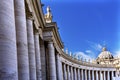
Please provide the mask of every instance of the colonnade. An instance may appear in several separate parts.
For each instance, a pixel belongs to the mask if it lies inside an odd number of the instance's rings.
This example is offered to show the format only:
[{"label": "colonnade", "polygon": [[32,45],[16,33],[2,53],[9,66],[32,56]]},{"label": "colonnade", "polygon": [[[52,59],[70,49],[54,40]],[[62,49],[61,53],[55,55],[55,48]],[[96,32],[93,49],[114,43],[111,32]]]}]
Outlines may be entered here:
[{"label": "colonnade", "polygon": [[80,68],[68,65],[69,64],[64,64],[63,62],[63,66],[64,66],[62,70],[63,70],[63,75],[64,73],[63,77],[64,79],[62,80],[111,80],[113,79],[111,78],[116,76],[116,71],[104,70],[99,70],[95,69],[97,70],[93,69],[95,70],[90,69]]},{"label": "colonnade", "polygon": [[[46,23],[43,22],[41,18],[43,17],[42,10],[38,13],[37,14],[37,9],[36,9],[34,14],[29,10],[25,10],[28,9],[28,4],[27,6],[25,5],[27,0],[0,0],[0,80],[112,80],[112,77],[118,75],[114,72],[116,71],[106,70],[99,70],[102,68],[96,69],[91,69],[73,66],[63,62],[60,57],[63,57],[64,53],[62,50],[64,48],[57,31],[57,26],[52,23],[50,23],[50,25],[48,29],[46,31]],[[38,20],[38,18],[34,16],[39,13],[40,18]],[[48,34],[46,33],[44,39],[44,35],[45,31],[47,32],[48,30]],[[35,2],[37,2],[37,0],[36,1],[34,0],[34,6],[35,8]],[[53,25],[51,28],[53,29],[49,29],[51,25]],[[41,23],[38,27],[38,22],[39,24],[41,21]],[[41,35],[43,36],[41,38],[40,34]],[[32,9],[34,9],[33,8],[29,8]]]},{"label": "colonnade", "polygon": [[[41,40],[40,37],[39,29],[40,28],[36,29],[35,24],[33,18],[33,14],[28,9],[28,13],[26,10],[27,9],[25,4],[26,0],[0,0],[0,80],[45,80],[46,77],[42,79],[41,60],[41,52],[45,52],[39,47],[41,46],[40,41]],[[57,80],[56,71],[55,52],[54,48],[53,43],[52,41],[48,41],[47,43],[48,53],[46,53],[50,56],[48,57],[49,69],[49,80]]]}]

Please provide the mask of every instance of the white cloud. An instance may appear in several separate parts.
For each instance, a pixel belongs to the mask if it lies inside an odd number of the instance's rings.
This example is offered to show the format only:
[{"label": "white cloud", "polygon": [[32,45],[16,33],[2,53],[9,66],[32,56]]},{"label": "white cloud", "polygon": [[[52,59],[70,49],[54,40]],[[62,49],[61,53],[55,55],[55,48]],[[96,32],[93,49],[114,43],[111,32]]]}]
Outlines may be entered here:
[{"label": "white cloud", "polygon": [[[83,59],[84,61],[84,59],[89,60],[89,59],[92,60],[95,58],[91,56],[94,56],[90,54],[91,55],[87,55],[86,53],[79,51],[80,52],[76,52],[74,53],[75,57],[78,57]],[[92,52],[88,50],[87,50],[87,52]]]},{"label": "white cloud", "polygon": [[85,52],[91,54],[92,54],[94,53],[90,50],[86,50]]},{"label": "white cloud", "polygon": [[116,50],[114,57],[120,57],[120,50],[118,50],[117,52]]},{"label": "white cloud", "polygon": [[99,43],[91,42],[92,41],[87,41],[90,47],[96,50],[97,51],[101,51],[101,50],[103,46]]}]

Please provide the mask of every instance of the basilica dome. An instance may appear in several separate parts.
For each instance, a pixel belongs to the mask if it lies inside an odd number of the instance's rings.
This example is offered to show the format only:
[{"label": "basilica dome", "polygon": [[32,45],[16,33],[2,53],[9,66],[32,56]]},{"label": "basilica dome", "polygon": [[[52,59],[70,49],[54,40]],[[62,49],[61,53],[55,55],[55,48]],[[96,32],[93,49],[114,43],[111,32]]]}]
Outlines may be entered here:
[{"label": "basilica dome", "polygon": [[113,58],[112,54],[108,51],[107,50],[104,46],[102,50],[102,51],[99,55],[97,59],[113,59]]}]

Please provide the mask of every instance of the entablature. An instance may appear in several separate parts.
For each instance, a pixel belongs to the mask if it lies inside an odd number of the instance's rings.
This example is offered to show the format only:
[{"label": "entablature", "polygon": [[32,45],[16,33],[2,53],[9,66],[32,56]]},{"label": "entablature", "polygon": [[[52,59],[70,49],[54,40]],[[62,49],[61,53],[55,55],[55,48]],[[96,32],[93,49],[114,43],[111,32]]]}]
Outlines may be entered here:
[{"label": "entablature", "polygon": [[[57,24],[54,22],[50,23],[47,23],[45,29],[43,31],[43,39],[46,41],[53,41],[56,49],[59,50],[62,50],[63,48],[64,47],[59,34]],[[60,49],[58,49],[58,48],[59,48]],[[59,51],[58,52],[59,54]]]}]

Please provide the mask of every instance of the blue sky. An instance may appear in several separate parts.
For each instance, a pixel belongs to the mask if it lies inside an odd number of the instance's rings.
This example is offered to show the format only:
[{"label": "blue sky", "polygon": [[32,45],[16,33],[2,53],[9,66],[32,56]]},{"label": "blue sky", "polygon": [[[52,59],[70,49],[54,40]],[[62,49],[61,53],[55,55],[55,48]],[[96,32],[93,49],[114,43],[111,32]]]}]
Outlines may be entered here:
[{"label": "blue sky", "polygon": [[43,5],[44,3],[43,11],[44,9],[44,13],[46,13],[45,9],[48,5],[52,8],[51,9],[53,16],[53,21],[57,23],[62,40],[64,42],[65,48],[66,50],[66,48],[73,53],[81,53],[92,57],[95,58],[97,57],[101,50],[102,46],[106,46],[111,53],[113,53],[113,55],[120,54],[117,52],[120,52],[120,30],[120,1],[118,0],[42,0]]}]

